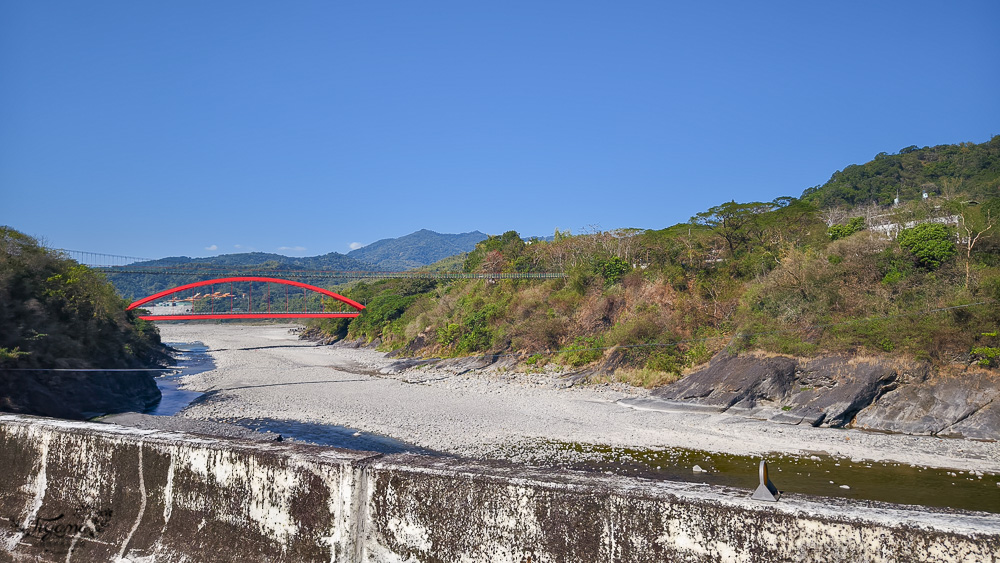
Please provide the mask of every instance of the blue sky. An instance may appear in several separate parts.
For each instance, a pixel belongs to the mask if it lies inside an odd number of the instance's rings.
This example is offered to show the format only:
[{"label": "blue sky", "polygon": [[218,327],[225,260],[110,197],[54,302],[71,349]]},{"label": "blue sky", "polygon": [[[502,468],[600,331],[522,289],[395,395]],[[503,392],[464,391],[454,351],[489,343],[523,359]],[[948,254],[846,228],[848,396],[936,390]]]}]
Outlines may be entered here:
[{"label": "blue sky", "polygon": [[839,168],[908,146],[983,141],[1000,132],[1000,2],[663,2],[436,2],[61,2],[0,0],[0,222],[44,239],[50,246],[136,256],[205,255],[252,250],[311,256],[427,228],[443,233],[516,230],[526,236],[568,229],[669,226],[722,201],[768,200],[823,183]]}]

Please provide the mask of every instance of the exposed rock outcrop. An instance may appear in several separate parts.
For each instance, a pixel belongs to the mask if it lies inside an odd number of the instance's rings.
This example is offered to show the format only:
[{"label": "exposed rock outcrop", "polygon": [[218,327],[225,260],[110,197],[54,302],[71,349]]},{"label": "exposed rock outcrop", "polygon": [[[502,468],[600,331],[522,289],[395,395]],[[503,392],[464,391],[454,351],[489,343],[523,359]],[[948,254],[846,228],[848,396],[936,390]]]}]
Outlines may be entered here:
[{"label": "exposed rock outcrop", "polygon": [[732,408],[753,409],[763,402],[779,401],[790,393],[794,383],[797,363],[794,359],[783,357],[762,358],[749,356],[735,356],[727,354],[717,354],[707,367],[657,391],[656,395],[665,399],[694,401],[702,404],[716,406],[726,409]]},{"label": "exposed rock outcrop", "polygon": [[1000,439],[1000,376],[987,372],[972,372],[956,377],[931,376],[929,366],[882,359],[833,356],[806,360],[787,357],[736,356],[721,352],[705,368],[653,392],[654,397],[669,402],[670,408],[711,408],[789,424],[838,427],[850,426],[890,432],[995,440]]},{"label": "exposed rock outcrop", "polygon": [[799,362],[794,385],[791,393],[782,400],[782,411],[791,416],[801,415],[803,419],[817,425],[840,427],[850,424],[859,411],[867,407],[888,391],[895,388],[901,378],[900,370],[879,360],[865,361],[851,360],[841,357],[826,357],[806,362]]},{"label": "exposed rock outcrop", "polygon": [[958,436],[983,439],[996,439],[1000,423],[1000,410],[995,402],[1000,396],[1000,382],[997,377],[985,372],[975,372],[953,377],[938,376],[918,383],[902,386],[885,394],[881,400],[859,413],[855,423],[857,427],[886,431],[923,435]]},{"label": "exposed rock outcrop", "polygon": [[474,356],[441,359],[437,358],[410,358],[404,357],[381,369],[380,374],[398,374],[410,369],[425,366],[433,366],[435,370],[449,372],[453,374],[460,374],[476,370],[483,370],[488,368],[501,369],[514,367],[517,363],[517,358],[512,356],[490,354],[492,355]]},{"label": "exposed rock outcrop", "polygon": [[937,435],[951,437],[963,437],[984,440],[1000,440],[1000,399],[996,399],[973,413],[968,417],[957,422],[942,431]]},{"label": "exposed rock outcrop", "polygon": [[0,411],[82,420],[105,414],[132,411],[143,411],[156,405],[162,396],[150,371],[106,371],[0,370]]}]

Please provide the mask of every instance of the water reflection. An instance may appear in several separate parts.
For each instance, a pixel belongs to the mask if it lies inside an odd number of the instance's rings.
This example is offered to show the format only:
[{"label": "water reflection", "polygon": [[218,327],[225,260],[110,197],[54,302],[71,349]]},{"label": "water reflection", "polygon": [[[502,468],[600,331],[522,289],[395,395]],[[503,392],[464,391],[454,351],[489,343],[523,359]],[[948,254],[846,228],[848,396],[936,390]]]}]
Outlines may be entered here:
[{"label": "water reflection", "polygon": [[[798,455],[771,453],[766,456],[771,480],[782,493],[798,493],[820,496],[837,497],[1000,513],[1000,475],[959,470],[924,467],[887,461],[883,462],[838,458],[822,454]],[[715,453],[677,448],[657,450],[620,448],[576,443],[546,442],[551,446],[578,454],[587,461],[552,464],[560,468],[607,472],[623,475],[694,482],[753,489],[757,486],[759,457]]]},{"label": "water reflection", "polygon": [[148,414],[164,416],[174,416],[203,394],[179,388],[180,380],[183,376],[196,374],[214,369],[214,363],[208,352],[208,348],[201,342],[186,343],[170,342],[165,344],[180,352],[174,356],[177,361],[175,370],[155,378],[162,395],[160,402],[154,407],[144,412]]}]

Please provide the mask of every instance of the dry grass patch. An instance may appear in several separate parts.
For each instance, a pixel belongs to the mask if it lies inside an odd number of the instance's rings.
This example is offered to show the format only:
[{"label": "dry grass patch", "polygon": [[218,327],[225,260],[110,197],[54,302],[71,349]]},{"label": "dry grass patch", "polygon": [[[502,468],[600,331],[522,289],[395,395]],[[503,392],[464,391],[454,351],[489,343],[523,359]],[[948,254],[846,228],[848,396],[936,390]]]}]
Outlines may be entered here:
[{"label": "dry grass patch", "polygon": [[779,358],[789,358],[793,359],[802,360],[802,358],[798,358],[785,354],[777,353],[769,351],[763,350],[755,350],[744,353],[743,355],[751,357],[760,359]]},{"label": "dry grass patch", "polygon": [[676,291],[668,284],[656,281],[626,288],[626,298],[628,303],[633,306],[637,306],[644,303],[651,304],[661,307],[669,307],[673,306],[676,300]]},{"label": "dry grass patch", "polygon": [[668,384],[678,380],[681,376],[675,373],[659,371],[646,368],[618,368],[613,374],[597,375],[593,376],[588,380],[594,383],[622,383],[637,387],[641,387],[649,389]]}]

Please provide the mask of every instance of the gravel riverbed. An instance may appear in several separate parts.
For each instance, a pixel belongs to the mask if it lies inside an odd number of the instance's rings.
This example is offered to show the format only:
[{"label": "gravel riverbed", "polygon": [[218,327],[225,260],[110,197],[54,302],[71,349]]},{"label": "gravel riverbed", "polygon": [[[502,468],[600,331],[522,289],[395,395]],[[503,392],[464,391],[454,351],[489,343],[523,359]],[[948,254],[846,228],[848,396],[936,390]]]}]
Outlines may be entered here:
[{"label": "gravel riverbed", "polygon": [[1000,443],[777,424],[732,414],[696,412],[663,412],[630,408],[618,404],[619,400],[648,396],[648,391],[621,385],[572,385],[558,373],[525,374],[494,368],[469,371],[436,369],[433,364],[394,373],[382,372],[395,361],[376,350],[322,345],[298,339],[289,325],[190,324],[160,324],[164,342],[204,342],[216,368],[182,378],[181,388],[208,394],[177,416],[216,421],[263,418],[344,426],[391,437],[433,450],[469,457],[523,462],[548,461],[581,455],[559,443],[598,444],[624,448],[685,448],[741,455],[756,455],[774,452],[802,455],[823,453],[841,457],[1000,473]]}]

